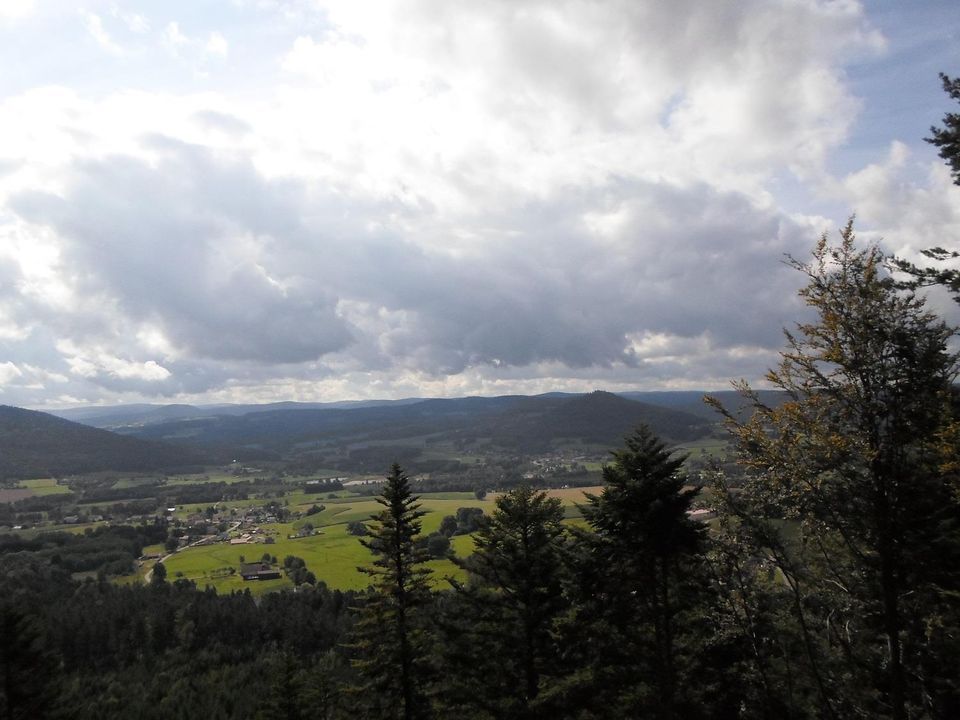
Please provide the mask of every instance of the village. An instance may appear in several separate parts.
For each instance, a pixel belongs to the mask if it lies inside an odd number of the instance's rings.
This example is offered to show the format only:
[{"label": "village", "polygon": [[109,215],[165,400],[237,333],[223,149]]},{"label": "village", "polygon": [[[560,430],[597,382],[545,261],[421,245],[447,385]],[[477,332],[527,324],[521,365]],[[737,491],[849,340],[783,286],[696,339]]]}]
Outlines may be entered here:
[{"label": "village", "polygon": [[[138,567],[150,566],[144,579],[149,582],[156,563],[162,563],[175,554],[190,548],[220,544],[232,546],[259,545],[270,546],[276,543],[278,531],[268,526],[299,520],[322,512],[326,506],[315,504],[303,512],[291,512],[284,506],[274,501],[262,506],[244,508],[242,513],[222,502],[208,507],[203,512],[192,512],[183,518],[177,517],[177,506],[167,507],[159,518],[169,525],[169,535],[164,552],[145,553],[138,560]],[[264,580],[281,578],[281,573],[276,558],[266,551],[259,560],[248,562],[245,556],[241,554],[239,573],[243,580]],[[289,540],[307,538],[321,533],[311,522],[305,522],[295,533],[285,536]]]}]

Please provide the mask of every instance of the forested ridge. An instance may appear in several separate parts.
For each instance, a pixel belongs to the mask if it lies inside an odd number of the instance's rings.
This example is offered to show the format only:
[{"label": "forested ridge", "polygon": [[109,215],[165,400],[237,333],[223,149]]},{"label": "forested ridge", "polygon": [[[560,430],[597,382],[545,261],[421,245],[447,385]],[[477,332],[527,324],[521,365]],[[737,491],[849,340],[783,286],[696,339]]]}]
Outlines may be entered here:
[{"label": "forested ridge", "polygon": [[671,441],[682,442],[709,436],[716,428],[716,418],[704,418],[681,409],[663,407],[599,391],[583,395],[514,396],[423,400],[370,407],[254,410],[237,415],[215,415],[117,428],[117,433],[78,424],[44,413],[0,406],[0,478],[34,478],[104,471],[156,471],[231,460],[272,461],[293,468],[300,466],[326,466],[346,471],[379,473],[394,460],[399,459],[415,472],[432,472],[444,464],[423,456],[426,449],[444,446],[478,451],[532,455],[551,452],[564,443],[601,448],[615,442],[639,423],[648,424]]},{"label": "forested ridge", "polygon": [[[253,412],[238,416],[224,416],[153,424],[124,430],[139,438],[172,442],[199,449],[218,444],[235,447],[249,447],[286,455],[296,452],[296,448],[312,442],[327,455],[339,444],[365,442],[375,446],[429,435],[432,443],[455,442],[464,447],[481,443],[531,453],[547,451],[557,439],[575,439],[584,443],[612,443],[643,421],[665,436],[679,442],[707,436],[716,423],[684,411],[626,399],[604,391],[583,395],[562,395],[479,397],[423,400],[409,403],[346,409],[288,409]],[[376,469],[382,473],[383,462]]]},{"label": "forested ridge", "polygon": [[193,449],[173,447],[167,444],[120,436],[104,430],[88,427],[39,412],[0,405],[0,479],[44,477],[108,470],[137,471],[184,467],[204,463],[209,455]]}]

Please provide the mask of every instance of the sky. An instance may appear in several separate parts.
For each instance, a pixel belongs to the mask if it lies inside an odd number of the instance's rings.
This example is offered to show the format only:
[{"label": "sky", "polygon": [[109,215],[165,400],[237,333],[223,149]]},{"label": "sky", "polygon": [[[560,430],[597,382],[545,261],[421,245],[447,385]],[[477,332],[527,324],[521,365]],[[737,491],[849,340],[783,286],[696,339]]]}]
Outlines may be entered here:
[{"label": "sky", "polygon": [[[854,213],[860,239],[911,259],[924,247],[960,248],[960,189],[924,137],[952,106],[936,74],[960,75],[960,13],[954,0],[881,1],[827,0],[484,0],[232,0],[98,1],[4,0],[0,3],[0,404],[46,409],[98,404],[304,401],[578,391],[728,388],[731,380],[760,381],[784,344],[782,330],[806,316],[796,293],[803,278],[783,262],[785,255],[805,258],[823,231],[832,234]],[[952,322],[960,320],[950,300],[933,296],[934,307]]]}]

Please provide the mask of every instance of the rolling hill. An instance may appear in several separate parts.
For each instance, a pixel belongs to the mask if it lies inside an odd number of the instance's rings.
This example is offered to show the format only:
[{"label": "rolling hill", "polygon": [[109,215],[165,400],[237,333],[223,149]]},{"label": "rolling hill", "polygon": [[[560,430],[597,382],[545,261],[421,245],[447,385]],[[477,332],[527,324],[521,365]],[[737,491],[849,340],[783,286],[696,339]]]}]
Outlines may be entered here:
[{"label": "rolling hill", "polygon": [[583,395],[504,396],[489,398],[430,399],[416,402],[361,407],[271,410],[235,416],[210,416],[124,429],[139,438],[203,446],[226,446],[255,448],[286,455],[305,445],[316,447],[415,444],[451,442],[462,445],[481,442],[517,452],[547,452],[558,440],[616,447],[637,424],[646,423],[668,441],[681,442],[707,436],[715,426],[713,422],[689,413],[626,399],[604,391]]},{"label": "rolling hill", "polygon": [[92,406],[49,411],[53,415],[68,420],[103,429],[132,432],[141,427],[183,420],[193,420],[226,416],[239,416],[254,412],[313,409],[344,409],[408,404],[421,400],[416,398],[403,400],[377,400],[305,403],[295,402],[278,402],[258,405],[244,404],[193,405],[185,404],[134,404],[114,406]]},{"label": "rolling hill", "polygon": [[205,463],[206,454],[196,449],[177,447],[116,434],[65,420],[46,413],[0,405],[0,479],[17,478],[52,477],[105,470],[130,471],[148,471]]}]

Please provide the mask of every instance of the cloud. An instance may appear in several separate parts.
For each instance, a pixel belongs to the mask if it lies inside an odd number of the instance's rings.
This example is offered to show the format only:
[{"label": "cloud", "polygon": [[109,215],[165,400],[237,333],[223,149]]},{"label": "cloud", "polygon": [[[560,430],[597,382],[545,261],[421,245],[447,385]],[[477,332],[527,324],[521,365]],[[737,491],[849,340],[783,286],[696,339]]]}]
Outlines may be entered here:
[{"label": "cloud", "polygon": [[730,5],[685,2],[664,6],[653,3],[615,2],[587,6],[580,3],[443,3],[424,1],[388,5],[375,19],[344,2],[323,3],[336,31],[321,38],[299,37],[284,60],[284,69],[311,85],[310,101],[289,110],[318,129],[319,137],[353,136],[378,175],[402,162],[381,157],[390,134],[401,137],[410,158],[441,159],[448,178],[452,168],[491,169],[490,183],[507,181],[507,191],[544,192],[611,174],[662,176],[688,180],[707,178],[724,188],[753,192],[779,168],[810,172],[822,164],[825,152],[843,141],[858,105],[845,90],[839,55],[872,55],[883,43],[866,25],[857,4],[741,3]]},{"label": "cloud", "polygon": [[[472,367],[504,368],[553,363],[572,368],[632,368],[640,374],[651,362],[631,338],[660,332],[689,338],[709,335],[713,350],[774,342],[795,304],[777,259],[803,248],[813,231],[735,193],[717,191],[706,184],[681,186],[619,181],[520,211],[512,207],[485,217],[484,239],[471,252],[455,255],[413,243],[390,218],[403,212],[402,203],[373,203],[341,195],[316,184],[269,181],[241,158],[224,157],[162,137],[146,141],[161,159],[151,165],[125,156],[76,164],[62,198],[37,192],[19,195],[11,205],[27,223],[52,227],[62,240],[61,261],[77,277],[74,295],[100,299],[103,316],[121,319],[105,325],[65,322],[59,331],[79,342],[118,342],[134,327],[154,326],[155,344],[167,353],[207,360],[291,364],[319,361],[361,371],[393,369],[437,376],[462,373]],[[100,371],[79,353],[73,372],[92,377]],[[732,254],[718,240],[736,235],[742,249]],[[137,200],[149,196],[149,209]]]},{"label": "cloud", "polygon": [[15,378],[21,377],[22,373],[18,367],[11,362],[0,363],[0,386],[5,385]]},{"label": "cloud", "polygon": [[[23,372],[17,398],[207,398],[219,400],[525,392],[565,389],[723,386],[730,377],[758,377],[774,361],[783,328],[806,312],[794,295],[801,278],[780,262],[785,253],[803,256],[818,235],[855,206],[867,228],[901,247],[908,236],[923,242],[957,226],[955,199],[942,172],[908,183],[916,164],[905,145],[847,177],[831,177],[831,159],[844,149],[862,101],[851,94],[846,69],[881,54],[885,44],[857,2],[607,3],[414,1],[384,4],[373,14],[346,2],[298,3],[294,20],[275,4],[235,5],[271,28],[273,58],[253,45],[238,54],[217,30],[191,14],[189,34],[177,22],[159,23],[167,51],[149,57],[180,76],[186,58],[209,72],[192,75],[190,92],[172,83],[139,89],[91,93],[64,86],[36,89],[3,99],[0,115],[0,348],[4,361],[44,370],[64,382]],[[786,181],[828,193],[843,208],[834,220],[785,212],[780,188]],[[232,17],[231,43],[248,36]]]},{"label": "cloud", "polygon": [[19,20],[28,16],[34,12],[36,4],[34,0],[5,0],[0,6],[0,21],[12,21]]},{"label": "cloud", "polygon": [[165,45],[172,53],[176,54],[181,47],[188,44],[190,40],[180,29],[179,24],[175,21],[171,21],[165,26],[162,37]]},{"label": "cloud", "polygon": [[[335,311],[335,300],[318,290],[308,300],[294,278],[273,277],[268,257],[278,232],[298,223],[283,189],[263,184],[248,165],[238,162],[217,163],[203,150],[156,138],[149,143],[163,153],[163,161],[156,169],[127,157],[81,164],[74,169],[74,180],[65,198],[39,193],[23,194],[12,205],[32,223],[53,226],[63,239],[63,261],[77,272],[78,291],[91,298],[104,294],[111,309],[140,322],[156,322],[176,346],[206,358],[293,362],[311,359],[349,343],[349,332]],[[151,197],[150,210],[140,201]]]},{"label": "cloud", "polygon": [[208,55],[217,56],[225,58],[228,54],[229,48],[228,42],[222,34],[218,32],[211,32],[205,45],[205,50]]},{"label": "cloud", "polygon": [[112,16],[123,21],[129,31],[138,34],[144,34],[150,31],[150,25],[148,21],[144,16],[137,13],[128,13],[121,11],[118,7],[114,6],[110,11]]},{"label": "cloud", "polygon": [[249,133],[252,129],[250,125],[241,119],[232,115],[212,110],[203,110],[195,113],[193,117],[198,123],[207,128],[219,131],[234,136]]},{"label": "cloud", "polygon": [[84,24],[88,33],[102,49],[113,55],[122,55],[124,51],[122,47],[117,44],[106,30],[100,17],[93,13],[84,13]]},{"label": "cloud", "polygon": [[137,362],[114,356],[103,348],[99,348],[95,355],[85,352],[68,342],[62,342],[61,348],[72,374],[89,379],[104,374],[124,380],[135,380],[151,382],[163,381],[171,377],[171,372],[153,360]]},{"label": "cloud", "polygon": [[[890,144],[886,157],[842,178],[836,188],[861,215],[868,219],[874,233],[883,236],[888,247],[899,252],[909,252],[936,246],[956,246],[960,233],[960,188],[953,184],[948,166],[941,162],[919,164],[911,155],[909,148],[900,141]],[[918,182],[914,170],[918,170],[923,182]]]}]

